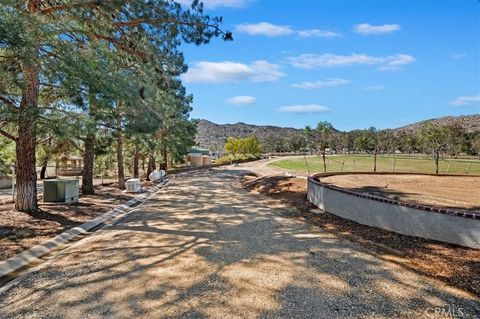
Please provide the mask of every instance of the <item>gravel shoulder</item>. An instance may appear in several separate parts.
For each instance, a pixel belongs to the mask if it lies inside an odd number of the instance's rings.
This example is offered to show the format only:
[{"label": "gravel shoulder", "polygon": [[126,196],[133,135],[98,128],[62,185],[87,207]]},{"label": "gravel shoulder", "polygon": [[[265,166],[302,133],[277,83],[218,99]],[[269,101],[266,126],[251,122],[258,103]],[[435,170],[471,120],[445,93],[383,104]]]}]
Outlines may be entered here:
[{"label": "gravel shoulder", "polygon": [[427,317],[428,309],[450,305],[462,309],[465,318],[473,318],[480,312],[479,299],[472,294],[452,287],[440,281],[420,275],[394,263],[386,261],[370,250],[294,218],[294,210],[279,200],[248,192],[240,184],[240,175],[247,172],[215,169],[180,174],[169,186],[152,195],[148,201],[115,226],[101,230],[62,252],[59,256],[21,278],[18,284],[0,293],[1,318],[131,318],[135,317],[154,318],[256,318],[418,318]]}]

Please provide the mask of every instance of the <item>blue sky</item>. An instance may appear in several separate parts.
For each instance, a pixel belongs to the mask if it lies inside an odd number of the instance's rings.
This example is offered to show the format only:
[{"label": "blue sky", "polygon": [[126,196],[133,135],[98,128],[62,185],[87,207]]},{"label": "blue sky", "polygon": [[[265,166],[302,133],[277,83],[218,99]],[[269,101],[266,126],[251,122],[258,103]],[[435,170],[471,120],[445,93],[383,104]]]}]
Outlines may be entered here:
[{"label": "blue sky", "polygon": [[189,70],[182,78],[187,90],[194,95],[192,118],[205,118],[217,123],[231,123],[240,122],[286,126],[301,128],[307,125],[313,125],[322,120],[330,121],[337,129],[346,130],[373,126],[380,128],[396,127],[413,122],[430,118],[449,115],[479,114],[480,108],[480,1],[476,0],[375,0],[204,0],[205,12],[213,16],[218,15],[224,18],[224,29],[233,31],[234,42],[226,42],[216,39],[204,46],[186,45],[182,47]]}]

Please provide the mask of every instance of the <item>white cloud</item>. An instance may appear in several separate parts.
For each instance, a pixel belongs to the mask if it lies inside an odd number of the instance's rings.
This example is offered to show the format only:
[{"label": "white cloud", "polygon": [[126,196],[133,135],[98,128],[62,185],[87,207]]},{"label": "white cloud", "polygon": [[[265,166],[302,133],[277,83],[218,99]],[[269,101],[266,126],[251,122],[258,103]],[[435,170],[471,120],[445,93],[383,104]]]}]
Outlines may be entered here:
[{"label": "white cloud", "polygon": [[367,23],[362,23],[364,24],[360,24],[354,25],[353,30],[356,34],[357,33],[364,35],[374,35],[391,33],[400,30],[400,25],[396,24],[387,24],[375,26]]},{"label": "white cloud", "polygon": [[463,53],[455,53],[451,55],[451,58],[456,60],[461,59],[463,59],[467,57],[467,54]]},{"label": "white cloud", "polygon": [[283,36],[290,35],[296,33],[299,37],[304,38],[315,37],[328,38],[332,38],[340,36],[340,34],[332,31],[316,29],[295,30],[291,26],[285,25],[277,25],[266,22],[259,22],[261,23],[241,24],[235,26],[235,31],[239,33],[245,33],[251,35],[261,35],[271,37]]},{"label": "white cloud", "polygon": [[378,68],[380,69],[378,70],[383,71],[396,70],[400,68],[400,66],[404,65],[409,64],[415,61],[416,59],[412,56],[404,54],[398,54],[394,56],[390,56],[386,58],[386,63]]},{"label": "white cloud", "polygon": [[286,75],[280,71],[279,72],[280,66],[276,64],[272,64],[266,61],[262,60],[258,60],[253,62],[254,63],[249,66],[255,71],[251,78],[252,82],[273,82]]},{"label": "white cloud", "polygon": [[469,104],[480,102],[480,93],[479,95],[473,96],[463,96],[459,97],[454,100],[449,103],[456,106],[462,106],[471,105]]},{"label": "white cloud", "polygon": [[282,36],[287,35],[294,33],[294,30],[290,26],[282,25],[275,25],[270,23],[264,22],[253,24],[240,24],[235,27],[235,31],[241,33],[245,33],[251,35],[262,35],[270,37]]},{"label": "white cloud", "polygon": [[300,30],[298,31],[298,35],[303,38],[313,37],[330,38],[339,37],[340,35],[341,34],[331,31],[316,29],[307,29],[305,30]]},{"label": "white cloud", "polygon": [[292,87],[304,89],[321,89],[343,85],[349,84],[350,80],[338,78],[331,78],[325,80],[317,81],[313,82],[309,81],[298,83],[293,84]]},{"label": "white cloud", "polygon": [[[205,8],[213,9],[222,7],[239,8],[245,7],[250,4],[253,0],[203,0],[200,2],[203,2]],[[190,6],[192,2],[192,0],[174,0],[177,2],[183,5]]]},{"label": "white cloud", "polygon": [[387,89],[384,87],[386,86],[378,85],[371,85],[373,86],[369,86],[363,87],[363,90],[370,91],[378,91]]},{"label": "white cloud", "polygon": [[308,69],[325,68],[338,67],[354,65],[378,65],[380,70],[384,71],[397,69],[401,66],[414,62],[415,58],[412,56],[404,54],[398,54],[387,56],[383,56],[377,57],[364,54],[338,55],[328,53],[324,54],[302,54],[296,57],[291,57],[287,58],[291,65],[300,68]]},{"label": "white cloud", "polygon": [[256,98],[252,96],[236,96],[226,100],[226,101],[228,104],[237,105],[252,105],[256,104]]},{"label": "white cloud", "polygon": [[323,113],[330,112],[331,110],[325,106],[320,105],[316,104],[309,104],[305,105],[299,105],[283,106],[277,109],[277,110],[281,112],[292,113],[298,113],[300,114],[305,113],[309,114],[316,113]]},{"label": "white cloud", "polygon": [[228,61],[218,62],[212,62],[204,61],[193,63],[186,73],[181,76],[182,80],[188,83],[213,83],[236,82],[244,81],[261,82],[271,82],[276,81],[285,74],[280,71],[279,65],[273,64],[263,60],[257,60],[250,64],[245,64],[237,62]]}]

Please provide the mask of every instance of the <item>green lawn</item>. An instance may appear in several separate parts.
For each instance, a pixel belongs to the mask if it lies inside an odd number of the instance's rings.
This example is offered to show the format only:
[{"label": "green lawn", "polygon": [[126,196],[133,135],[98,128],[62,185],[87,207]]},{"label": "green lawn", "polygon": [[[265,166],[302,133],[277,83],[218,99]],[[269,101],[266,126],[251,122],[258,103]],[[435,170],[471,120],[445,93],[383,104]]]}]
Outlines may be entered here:
[{"label": "green lawn", "polygon": [[[435,173],[435,165],[434,160],[430,158],[426,158],[398,156],[378,156],[377,161],[377,172],[392,172],[395,160],[395,172],[430,173]],[[361,155],[335,155],[331,156],[327,156],[327,171],[331,172],[340,171],[365,171],[363,172],[373,171],[373,156]],[[455,174],[464,174],[470,165],[468,175],[480,175],[480,161],[476,160],[451,160],[447,159],[440,161],[440,173],[446,173],[448,168],[448,173]],[[307,172],[305,160],[302,156],[298,158],[281,160],[273,162],[267,165],[295,172]],[[310,173],[323,172],[323,162],[321,156],[307,156],[307,160]]]}]

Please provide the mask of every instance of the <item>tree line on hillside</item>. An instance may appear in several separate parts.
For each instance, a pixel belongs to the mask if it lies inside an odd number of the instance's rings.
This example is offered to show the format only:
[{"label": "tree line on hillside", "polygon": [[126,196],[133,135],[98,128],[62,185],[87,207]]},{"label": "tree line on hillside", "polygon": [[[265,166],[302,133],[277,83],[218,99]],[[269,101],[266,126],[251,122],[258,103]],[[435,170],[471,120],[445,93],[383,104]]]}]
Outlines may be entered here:
[{"label": "tree line on hillside", "polygon": [[[467,132],[459,125],[442,126],[434,123],[427,122],[417,131],[408,131],[378,130],[374,127],[366,129],[347,132],[336,131],[329,122],[322,121],[315,127],[308,126],[302,131],[294,132],[281,136],[267,136],[262,142],[263,152],[268,153],[283,153],[287,152],[300,153],[308,152],[313,153],[320,153],[324,158],[328,151],[333,151],[337,153],[366,153],[374,155],[374,170],[376,170],[376,158],[378,154],[389,154],[397,152],[408,154],[419,153],[432,155],[435,160],[438,174],[438,160],[445,155],[455,158],[461,154],[476,155],[480,158],[480,132]],[[324,159],[324,170],[326,170],[326,164]]]},{"label": "tree line on hillside", "polygon": [[82,194],[94,194],[93,179],[95,170],[116,160],[119,187],[124,188],[126,155],[134,176],[138,176],[140,162],[147,162],[148,171],[154,169],[158,160],[164,169],[168,160],[180,159],[194,143],[195,123],[189,120],[192,96],[187,94],[178,76],[187,70],[182,53],[179,49],[180,43],[204,44],[214,37],[232,40],[231,33],[220,29],[222,18],[204,15],[202,3],[195,0],[188,9],[171,0],[109,1],[79,1],[5,0],[0,7],[0,123],[1,145],[0,160],[6,166],[16,158],[16,178],[17,194],[15,205],[17,210],[34,214],[38,211],[36,185],[37,179],[36,164],[46,167],[50,160],[60,154],[74,153],[83,156]]}]

